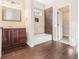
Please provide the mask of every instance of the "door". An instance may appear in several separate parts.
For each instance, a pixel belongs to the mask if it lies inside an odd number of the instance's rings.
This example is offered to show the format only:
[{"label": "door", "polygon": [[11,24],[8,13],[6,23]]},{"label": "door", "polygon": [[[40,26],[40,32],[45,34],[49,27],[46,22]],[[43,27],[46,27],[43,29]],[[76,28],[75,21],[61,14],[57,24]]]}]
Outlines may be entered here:
[{"label": "door", "polygon": [[59,40],[63,38],[63,22],[62,24],[63,19],[63,15],[61,11],[58,11],[57,14],[57,39]]},{"label": "door", "polygon": [[45,10],[45,33],[50,34],[52,34],[52,24],[53,12],[53,8],[52,7]]}]

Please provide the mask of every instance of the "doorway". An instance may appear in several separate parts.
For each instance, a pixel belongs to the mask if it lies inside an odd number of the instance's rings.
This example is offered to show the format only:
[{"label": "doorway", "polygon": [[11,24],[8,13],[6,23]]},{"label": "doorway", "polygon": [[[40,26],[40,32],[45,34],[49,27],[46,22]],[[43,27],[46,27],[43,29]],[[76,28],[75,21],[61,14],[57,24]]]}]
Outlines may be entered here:
[{"label": "doorway", "polygon": [[69,18],[70,20],[69,16],[70,12],[69,14],[69,6],[65,6],[65,7],[58,9],[57,14],[57,32],[58,30],[57,34],[58,32],[57,38],[62,42],[69,44],[69,23],[70,25]]},{"label": "doorway", "polygon": [[46,42],[52,40],[52,27],[53,29],[52,25],[53,21],[52,23],[53,10],[53,8],[52,7],[48,8],[45,8],[45,5],[36,1],[35,2],[34,0],[33,5],[34,19],[34,45],[35,45]]}]

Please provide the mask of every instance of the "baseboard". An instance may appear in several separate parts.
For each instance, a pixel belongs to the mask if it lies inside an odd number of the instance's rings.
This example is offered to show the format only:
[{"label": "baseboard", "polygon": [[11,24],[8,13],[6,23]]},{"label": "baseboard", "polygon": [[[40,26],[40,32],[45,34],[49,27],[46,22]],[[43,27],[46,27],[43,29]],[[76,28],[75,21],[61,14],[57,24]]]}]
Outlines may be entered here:
[{"label": "baseboard", "polygon": [[36,43],[34,43],[34,46],[47,42],[53,40],[51,39],[49,40],[43,40],[42,42],[42,40]]},{"label": "baseboard", "polygon": [[31,43],[27,42],[27,45],[32,48],[33,47],[35,46]]},{"label": "baseboard", "polygon": [[50,37],[45,37],[35,38],[28,41],[27,44],[31,47],[33,47],[37,45],[41,44],[45,42],[47,42],[51,40],[52,40],[52,36],[48,36]]}]

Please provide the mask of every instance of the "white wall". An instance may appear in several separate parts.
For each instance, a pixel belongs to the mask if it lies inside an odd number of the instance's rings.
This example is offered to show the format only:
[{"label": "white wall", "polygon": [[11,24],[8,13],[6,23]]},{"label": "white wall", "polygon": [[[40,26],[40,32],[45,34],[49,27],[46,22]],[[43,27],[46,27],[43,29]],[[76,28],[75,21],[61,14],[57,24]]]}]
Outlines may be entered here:
[{"label": "white wall", "polygon": [[[0,27],[0,57],[3,55],[1,54],[2,52],[2,29]],[[0,23],[0,25],[1,25],[1,24]]]},{"label": "white wall", "polygon": [[63,12],[63,36],[68,36],[69,38],[69,11],[65,11],[67,12]]},{"label": "white wall", "polygon": [[21,21],[19,22],[11,21],[6,21],[8,22],[5,21],[1,21],[4,19],[0,18],[1,24],[2,22],[2,27],[7,28],[25,28],[25,22],[24,24],[25,20],[25,14],[24,16],[25,10],[24,11],[25,7],[24,9],[25,3],[24,2],[25,0],[24,1],[20,0],[16,0],[20,2],[19,6],[18,4],[12,4],[9,2],[2,1],[2,4],[0,6],[0,11],[1,13],[0,14],[2,18],[2,10],[3,6],[4,6],[16,9],[20,9],[21,11]]},{"label": "white wall", "polygon": [[[2,55],[2,30],[0,29],[0,59]],[[2,25],[0,21],[0,27],[2,27]],[[1,0],[0,0],[0,5],[1,5]],[[0,19],[3,17],[0,17]],[[0,15],[0,16],[2,16]],[[0,13],[1,13],[1,12]]]},{"label": "white wall", "polygon": [[25,15],[26,19],[25,23],[26,25],[27,37],[28,37],[27,44],[32,47],[33,47],[34,37],[34,22],[33,9],[33,0],[26,0],[25,3]]},{"label": "white wall", "polygon": [[[1,54],[3,53],[1,52],[2,51],[2,29],[0,28],[0,59],[2,55]],[[1,22],[0,22],[0,27],[2,26]],[[0,0],[0,5],[1,5],[1,2],[2,0]],[[2,17],[0,17],[0,20]],[[1,12],[0,12],[1,13]],[[1,15],[0,15],[1,16]]]},{"label": "white wall", "polygon": [[38,8],[44,10],[45,9],[45,5],[39,2],[34,0],[32,3],[33,3],[34,8]]},{"label": "white wall", "polygon": [[54,26],[53,31],[53,38],[54,40],[58,40],[57,37],[57,11],[58,9],[66,6],[69,5],[70,11],[70,27],[69,25],[70,29],[70,34],[69,32],[70,36],[70,42],[72,45],[73,46],[77,45],[78,37],[78,21],[77,17],[78,19],[77,12],[78,14],[77,6],[78,2],[77,4],[77,0],[55,0],[52,5],[53,7],[53,18],[54,16],[53,21],[53,25],[54,23],[53,28]]}]

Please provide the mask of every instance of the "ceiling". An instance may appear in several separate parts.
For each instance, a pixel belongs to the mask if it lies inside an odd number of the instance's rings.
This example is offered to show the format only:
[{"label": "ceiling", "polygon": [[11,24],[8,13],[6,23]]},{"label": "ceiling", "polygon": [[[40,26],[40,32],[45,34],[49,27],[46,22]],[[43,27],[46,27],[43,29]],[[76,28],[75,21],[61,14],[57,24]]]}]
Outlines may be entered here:
[{"label": "ceiling", "polygon": [[34,0],[37,1],[46,5],[48,5],[55,0]]}]

